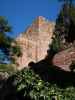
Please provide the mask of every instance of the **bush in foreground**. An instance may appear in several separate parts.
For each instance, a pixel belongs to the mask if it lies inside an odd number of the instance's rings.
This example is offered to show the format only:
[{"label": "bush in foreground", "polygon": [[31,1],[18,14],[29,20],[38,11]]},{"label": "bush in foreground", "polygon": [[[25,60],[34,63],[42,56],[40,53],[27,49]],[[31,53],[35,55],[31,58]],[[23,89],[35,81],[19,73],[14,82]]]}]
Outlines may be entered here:
[{"label": "bush in foreground", "polygon": [[51,84],[47,82],[44,82],[44,81],[40,79],[40,77],[31,70],[29,69],[25,69],[21,71],[16,73],[15,78],[14,76],[14,81],[13,83],[15,87],[16,85],[16,89],[20,96],[21,95],[24,99],[27,98],[31,98],[28,100],[75,100],[75,88],[71,86],[72,87],[68,87],[64,89],[62,88],[60,88],[55,85]]}]

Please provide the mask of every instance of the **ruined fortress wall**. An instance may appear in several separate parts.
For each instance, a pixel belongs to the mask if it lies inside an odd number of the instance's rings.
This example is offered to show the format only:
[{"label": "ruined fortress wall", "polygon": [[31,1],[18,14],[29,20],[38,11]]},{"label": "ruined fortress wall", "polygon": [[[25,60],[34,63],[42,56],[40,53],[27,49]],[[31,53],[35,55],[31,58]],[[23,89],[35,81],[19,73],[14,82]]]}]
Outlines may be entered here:
[{"label": "ruined fortress wall", "polygon": [[32,61],[36,62],[41,60],[44,59],[47,54],[47,51],[49,47],[48,47],[52,40],[51,38],[52,38],[54,28],[55,24],[48,21],[45,21],[47,20],[43,17],[41,16],[37,18],[33,23],[26,31],[26,32],[22,34],[18,37],[17,38],[16,40],[19,45],[20,45],[22,52],[22,56],[18,58],[17,57],[17,62],[20,67],[21,65],[20,69],[23,65],[23,67],[27,65],[28,65],[28,63]]}]

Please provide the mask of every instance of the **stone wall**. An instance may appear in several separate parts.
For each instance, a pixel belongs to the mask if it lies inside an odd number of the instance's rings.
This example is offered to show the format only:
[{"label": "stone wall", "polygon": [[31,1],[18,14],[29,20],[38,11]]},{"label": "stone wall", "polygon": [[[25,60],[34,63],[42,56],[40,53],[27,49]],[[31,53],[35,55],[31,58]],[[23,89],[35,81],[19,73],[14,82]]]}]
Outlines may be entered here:
[{"label": "stone wall", "polygon": [[73,46],[69,48],[58,53],[54,56],[53,60],[53,64],[63,70],[67,71],[71,71],[70,68],[71,63],[72,65],[72,61],[75,61],[75,47]]},{"label": "stone wall", "polygon": [[33,25],[30,25],[26,31],[26,32],[21,33],[19,37],[16,38],[17,43],[21,46],[22,54],[22,56],[18,58],[17,59],[16,61],[20,69],[21,68],[27,66],[29,62],[33,61],[36,62],[42,60],[40,59],[44,59],[47,54],[47,50],[49,45],[52,41],[51,37],[52,39],[52,37],[55,24],[56,23],[50,22],[43,17],[41,16],[37,17],[36,20],[31,24]]}]

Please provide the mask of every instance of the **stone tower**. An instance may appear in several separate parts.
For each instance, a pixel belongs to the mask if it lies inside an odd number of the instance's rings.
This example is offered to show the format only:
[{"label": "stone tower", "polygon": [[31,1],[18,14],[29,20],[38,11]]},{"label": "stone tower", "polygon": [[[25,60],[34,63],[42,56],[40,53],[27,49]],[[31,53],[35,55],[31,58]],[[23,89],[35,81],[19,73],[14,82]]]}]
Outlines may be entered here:
[{"label": "stone tower", "polygon": [[29,26],[26,31],[21,34],[16,39],[17,43],[20,45],[22,52],[22,56],[18,58],[17,57],[17,61],[16,59],[18,65],[22,67],[18,67],[21,68],[22,68],[26,66],[27,64],[28,66],[28,63],[32,61],[37,62],[43,59],[44,59],[47,54],[47,51],[49,47],[48,47],[52,40],[51,38],[52,36],[55,24],[54,22],[50,22],[43,17],[41,16],[40,16],[36,18],[37,19],[33,21],[32,25]]}]

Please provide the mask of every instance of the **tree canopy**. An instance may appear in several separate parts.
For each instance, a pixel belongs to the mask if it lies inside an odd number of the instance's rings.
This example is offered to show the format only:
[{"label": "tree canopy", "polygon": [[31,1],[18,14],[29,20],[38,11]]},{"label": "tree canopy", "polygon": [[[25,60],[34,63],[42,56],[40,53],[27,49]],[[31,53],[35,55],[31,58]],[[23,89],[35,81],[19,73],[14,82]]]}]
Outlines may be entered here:
[{"label": "tree canopy", "polygon": [[75,27],[75,8],[74,4],[71,4],[71,5],[67,3],[64,3],[60,12],[56,20],[56,26],[55,30],[58,35],[59,33],[61,40],[64,36],[64,38],[66,41],[67,42],[74,42],[75,38],[75,29],[74,31]]},{"label": "tree canopy", "polygon": [[61,9],[57,17],[56,22],[55,29],[53,37],[53,41],[51,45],[50,46],[50,53],[51,51],[55,53],[56,53],[60,51],[61,50],[65,49],[68,45],[68,44],[73,43],[74,43],[75,39],[75,5],[72,3],[71,5],[68,3],[63,2],[65,3],[63,4]]},{"label": "tree canopy", "polygon": [[[5,61],[3,60],[7,58],[8,60],[12,60],[12,56],[13,55],[17,55],[17,56],[21,54],[20,49],[20,48],[17,44],[15,40],[7,35],[8,31],[9,32],[11,33],[12,29],[9,23],[8,24],[8,20],[3,16],[0,16],[0,51],[1,49],[0,56],[1,56],[0,59],[0,63],[3,63]],[[12,43],[16,44],[14,45],[16,46],[12,46]],[[10,54],[12,53],[12,55]],[[15,49],[14,50],[14,48],[15,48]],[[3,57],[2,58],[2,56],[3,56]]]}]

